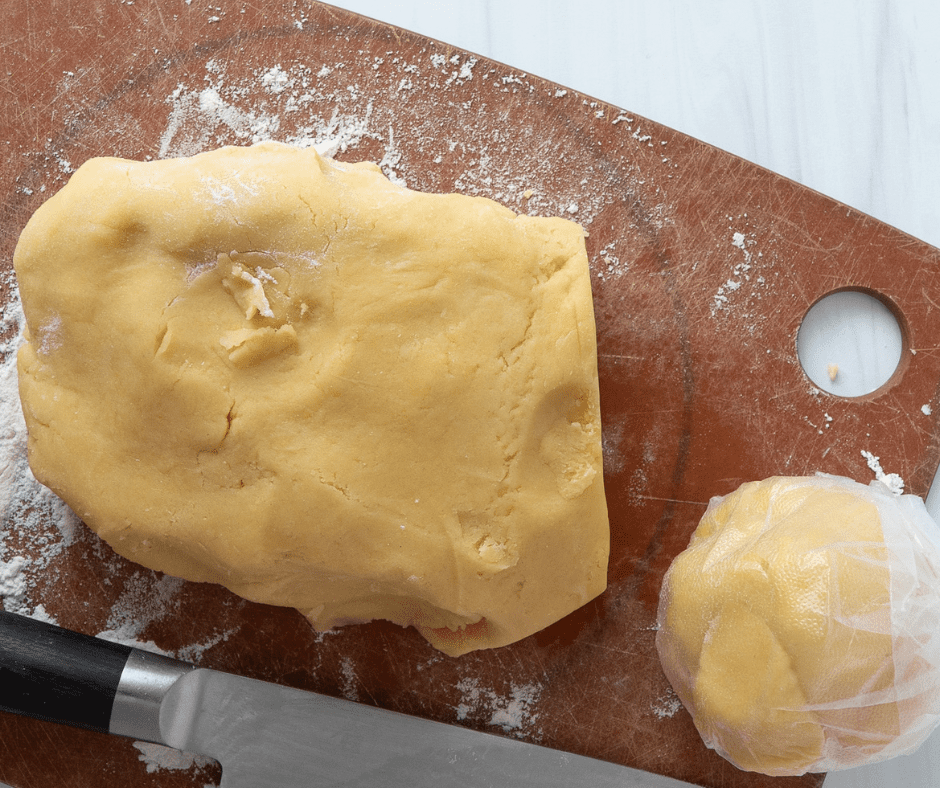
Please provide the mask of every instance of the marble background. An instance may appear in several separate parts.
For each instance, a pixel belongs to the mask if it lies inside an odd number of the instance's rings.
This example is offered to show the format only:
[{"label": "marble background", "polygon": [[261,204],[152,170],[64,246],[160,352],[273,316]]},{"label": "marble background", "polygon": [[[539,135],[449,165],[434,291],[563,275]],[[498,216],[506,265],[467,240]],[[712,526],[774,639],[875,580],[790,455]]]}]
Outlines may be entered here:
[{"label": "marble background", "polygon": [[[435,0],[339,0],[332,4],[450,43],[635,112],[759,164],[865,212],[933,245],[940,246],[940,25],[940,4],[933,0],[711,0],[707,3],[690,0],[464,0],[458,3]],[[843,328],[835,338],[821,337],[828,348],[826,358],[854,375],[859,390],[873,390],[892,372],[900,351],[900,338],[886,311],[868,304],[834,304],[820,324]],[[829,775],[825,788],[933,788],[940,779],[940,731],[915,754],[879,765]],[[927,499],[933,517],[940,517],[940,493]],[[815,363],[809,346],[803,366]]]}]

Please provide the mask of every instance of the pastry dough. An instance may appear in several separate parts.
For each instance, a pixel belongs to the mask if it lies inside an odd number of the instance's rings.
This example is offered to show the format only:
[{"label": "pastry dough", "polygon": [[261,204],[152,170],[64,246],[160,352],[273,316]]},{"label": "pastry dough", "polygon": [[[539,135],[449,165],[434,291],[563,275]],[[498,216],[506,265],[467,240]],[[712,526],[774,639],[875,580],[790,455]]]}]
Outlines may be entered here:
[{"label": "pastry dough", "polygon": [[339,163],[287,145],[266,143],[153,163],[93,158],[31,218],[16,248],[15,263],[29,334],[19,356],[20,392],[29,432],[29,460],[35,476],[55,491],[119,553],[149,567],[196,581],[218,582],[249,599],[301,609],[317,628],[381,618],[416,627],[435,646],[450,654],[508,644],[551,624],[600,593],[606,584],[609,531],[603,487],[595,332],[588,266],[581,227],[566,220],[522,216],[483,198],[418,193],[389,182],[375,165]]},{"label": "pastry dough", "polygon": [[732,494],[712,500],[686,551],[678,556],[666,574],[660,601],[657,646],[664,670],[706,743],[741,768],[777,776],[830,771],[880,760],[915,749],[936,725],[940,709],[940,559],[934,525],[918,497],[893,495],[877,483],[870,488],[840,477],[775,477],[744,485]]}]

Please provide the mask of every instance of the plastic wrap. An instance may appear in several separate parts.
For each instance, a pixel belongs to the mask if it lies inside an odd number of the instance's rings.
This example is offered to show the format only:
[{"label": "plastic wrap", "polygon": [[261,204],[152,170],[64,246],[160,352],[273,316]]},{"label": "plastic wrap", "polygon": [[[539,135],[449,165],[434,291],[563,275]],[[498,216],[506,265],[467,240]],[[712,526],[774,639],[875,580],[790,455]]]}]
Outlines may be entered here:
[{"label": "plastic wrap", "polygon": [[893,494],[879,482],[865,486],[844,478],[820,475],[813,477],[778,477],[746,484],[730,495],[712,499],[690,543],[666,573],[659,605],[657,647],[665,673],[707,744],[740,768],[776,776],[845,769],[913,752],[940,722],[940,532],[918,496]]}]

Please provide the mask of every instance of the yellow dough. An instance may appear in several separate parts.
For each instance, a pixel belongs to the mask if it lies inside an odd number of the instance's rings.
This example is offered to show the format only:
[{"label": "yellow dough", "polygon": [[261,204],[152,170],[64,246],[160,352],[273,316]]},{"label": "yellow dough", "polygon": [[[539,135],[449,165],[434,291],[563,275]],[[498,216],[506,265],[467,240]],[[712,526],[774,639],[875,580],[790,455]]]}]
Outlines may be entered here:
[{"label": "yellow dough", "polygon": [[918,497],[896,497],[880,486],[866,487],[843,478],[821,477],[777,477],[745,484],[732,494],[712,500],[687,549],[677,557],[667,573],[660,599],[657,647],[666,674],[707,744],[741,768],[773,775],[791,775],[839,769],[883,759],[916,748],[936,724],[940,706],[940,553],[927,532],[936,528]]},{"label": "yellow dough", "polygon": [[275,142],[153,163],[93,158],[36,213],[22,233],[14,258],[29,333],[18,359],[32,470],[118,552],[146,566],[193,580],[220,583],[251,600],[299,608],[320,629],[378,618],[416,627],[436,647],[450,654],[510,643],[548,626],[604,590],[610,536],[603,485],[595,329],[583,230],[568,220],[521,216],[484,198],[421,194],[391,183],[371,164],[343,164]]}]

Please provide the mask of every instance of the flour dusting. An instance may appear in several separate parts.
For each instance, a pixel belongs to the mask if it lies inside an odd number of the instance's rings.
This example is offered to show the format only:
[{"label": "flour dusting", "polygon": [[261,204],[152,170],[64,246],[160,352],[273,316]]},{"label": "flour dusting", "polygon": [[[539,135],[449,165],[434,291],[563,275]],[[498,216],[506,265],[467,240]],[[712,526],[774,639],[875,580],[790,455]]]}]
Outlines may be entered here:
[{"label": "flour dusting", "polygon": [[677,713],[683,708],[682,703],[671,687],[666,692],[655,700],[651,707],[652,714],[660,720],[673,717]]},{"label": "flour dusting", "polygon": [[135,741],[132,745],[140,752],[139,759],[146,764],[146,771],[151,774],[161,770],[187,770],[195,767],[204,768],[212,764],[212,760],[204,756],[183,752],[154,743]]},{"label": "flour dusting", "polygon": [[344,698],[351,701],[359,701],[359,696],[358,687],[359,681],[357,675],[354,661],[348,657],[343,657],[341,661],[342,685],[342,693]]},{"label": "flour dusting", "polygon": [[[435,172],[409,173],[395,110],[377,99],[384,89],[401,102],[403,93],[420,90],[441,92],[441,98],[471,82],[481,82],[503,91],[535,88],[525,74],[500,74],[496,68],[482,72],[476,57],[435,52],[413,62],[403,57],[375,57],[370,69],[388,81],[386,87],[365,86],[344,63],[281,62],[254,69],[250,75],[230,74],[225,64],[209,59],[202,84],[179,83],[165,99],[169,112],[156,154],[159,159],[189,156],[226,144],[251,144],[272,139],[300,148],[315,148],[321,155],[338,156],[358,148],[357,159],[375,161],[390,180],[401,185],[435,191],[417,180],[434,179]],[[605,184],[608,175],[592,161],[583,162],[589,169],[580,181],[557,180],[560,163],[566,171],[579,171],[580,164],[569,151],[560,153],[550,135],[522,133],[512,125],[487,127],[474,119],[484,108],[471,101],[451,102],[455,112],[464,116],[455,129],[444,129],[431,114],[408,132],[408,150],[419,151],[436,164],[457,168],[449,191],[486,196],[533,215],[567,215],[586,226],[614,199]],[[522,177],[504,164],[524,157],[534,164]],[[620,273],[625,269],[615,255],[607,254],[601,263]]]},{"label": "flour dusting", "polygon": [[[23,340],[22,333],[25,322],[13,273],[0,273],[0,285],[8,294],[0,320],[0,446],[0,605],[6,610],[30,616],[38,609],[32,593],[37,583],[56,575],[55,560],[78,539],[81,530],[79,520],[63,502],[35,479],[28,465],[26,427],[19,401],[16,352]],[[39,616],[50,618],[43,608]]]},{"label": "flour dusting", "polygon": [[172,611],[177,595],[185,583],[182,579],[170,576],[158,576],[142,569],[128,580],[122,593],[113,607],[102,636],[123,643],[133,643],[153,621]]},{"label": "flour dusting", "polygon": [[880,458],[876,456],[870,451],[862,450],[861,454],[866,460],[868,467],[875,475],[875,479],[886,486],[893,494],[898,495],[903,494],[905,485],[903,479],[897,473],[886,474],[882,468],[880,462]]},{"label": "flour dusting", "polygon": [[335,69],[324,66],[314,75],[310,69],[299,67],[290,72],[279,64],[260,70],[254,79],[229,80],[222,65],[210,60],[206,65],[207,86],[198,89],[179,84],[166,100],[170,107],[168,122],[160,140],[158,158],[171,158],[189,156],[233,141],[248,145],[274,139],[299,147],[316,147],[324,155],[331,155],[356,146],[365,138],[384,140],[383,135],[370,129],[371,103],[367,103],[365,111],[356,115],[341,112],[342,104],[358,97],[356,85],[347,86],[346,95],[332,97],[333,112],[330,118],[292,125],[292,131],[282,130],[282,119],[294,118],[309,105],[322,103],[326,97],[317,89],[318,79],[327,77]]},{"label": "flour dusting", "polygon": [[[453,191],[488,197],[530,215],[569,216],[586,227],[619,197],[624,185],[620,179],[612,190],[611,171],[588,153],[560,145],[551,128],[531,128],[508,117],[505,123],[493,123],[486,92],[532,93],[539,87],[524,73],[509,71],[494,63],[484,68],[477,57],[429,49],[409,55],[384,54],[360,63],[318,60],[313,53],[263,62],[246,53],[236,58],[212,57],[199,69],[187,69],[176,83],[164,84],[165,122],[149,159],[185,157],[225,145],[246,145],[272,140],[303,148],[315,148],[321,155],[340,156],[355,151],[348,159],[375,161],[391,181],[425,191]],[[63,183],[75,168],[72,156],[49,138],[34,180],[17,186],[26,195]],[[636,125],[639,121],[623,112],[612,118],[598,102],[582,99],[585,113],[621,128],[630,145],[651,146],[654,141]],[[447,121],[431,109],[408,114],[407,128],[398,107],[412,92],[433,96],[429,106],[447,107]],[[83,120],[89,110],[76,92],[68,89],[75,75],[62,82],[62,115]],[[618,254],[608,254],[591,261],[608,275],[622,273],[628,266]],[[420,171],[410,170],[410,153],[441,168],[441,173],[422,164]],[[114,134],[115,141],[139,139],[138,129],[129,127]],[[669,220],[673,207],[664,201],[662,218],[650,217],[657,226]],[[570,103],[572,91],[552,87],[550,95]],[[101,151],[109,155],[139,157],[140,153],[117,149]],[[636,170],[635,186],[650,190],[646,177]],[[302,30],[308,20],[301,14],[293,23]],[[511,164],[526,161],[525,169]]]},{"label": "flour dusting", "polygon": [[27,615],[28,609],[25,602],[27,587],[26,577],[23,570],[30,563],[25,556],[14,556],[8,561],[0,561],[0,598],[2,598],[4,610]]},{"label": "flour dusting", "polygon": [[533,730],[539,716],[536,708],[542,691],[541,686],[535,683],[511,684],[508,696],[501,695],[493,690],[482,687],[476,678],[464,678],[457,684],[457,688],[462,694],[461,701],[456,708],[457,720],[477,719],[517,736],[538,734],[538,730]]},{"label": "flour dusting", "polygon": [[604,423],[602,431],[602,447],[603,465],[605,473],[613,475],[618,474],[625,469],[625,460],[621,451],[625,428],[625,421],[612,422]]},{"label": "flour dusting", "polygon": [[[762,301],[777,274],[771,260],[765,259],[762,251],[755,250],[757,241],[742,231],[729,228],[731,232],[731,246],[735,251],[730,255],[733,262],[726,278],[716,289],[711,299],[710,312],[713,318],[729,318],[734,316],[741,329],[749,334],[755,334],[768,317]],[[736,220],[746,220],[746,213]],[[729,221],[735,221],[734,217],[728,216]]]},{"label": "flour dusting", "polygon": [[732,238],[732,245],[742,251],[744,260],[733,266],[730,276],[726,282],[719,287],[713,298],[712,313],[713,317],[719,311],[728,308],[730,296],[741,288],[744,283],[750,281],[750,273],[752,266],[752,258],[747,246],[746,238],[742,232],[734,232]]}]

